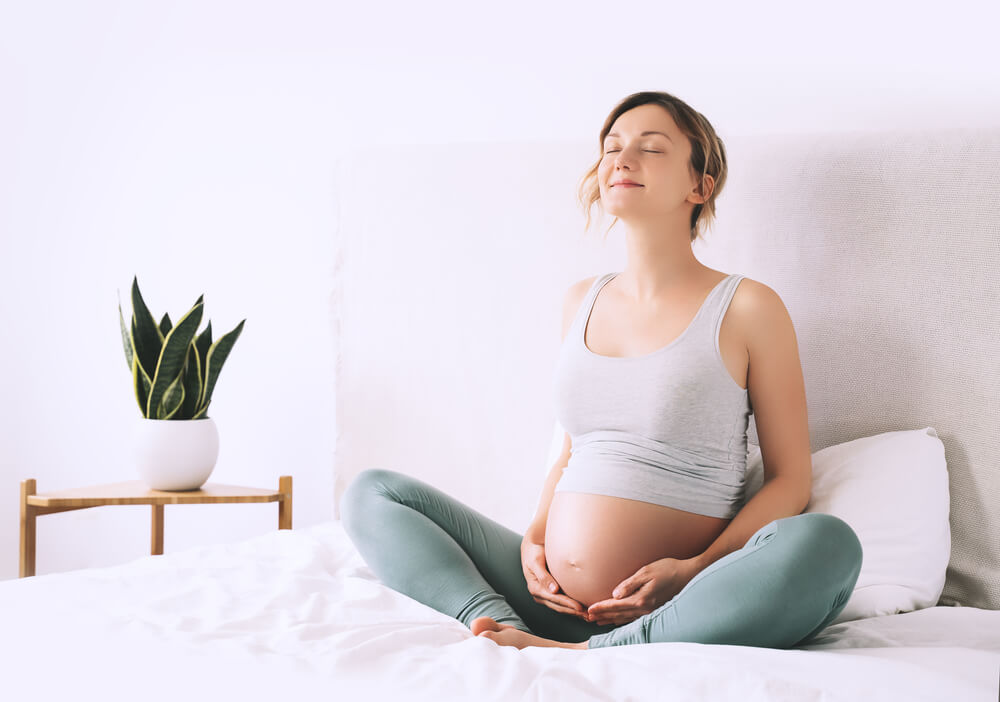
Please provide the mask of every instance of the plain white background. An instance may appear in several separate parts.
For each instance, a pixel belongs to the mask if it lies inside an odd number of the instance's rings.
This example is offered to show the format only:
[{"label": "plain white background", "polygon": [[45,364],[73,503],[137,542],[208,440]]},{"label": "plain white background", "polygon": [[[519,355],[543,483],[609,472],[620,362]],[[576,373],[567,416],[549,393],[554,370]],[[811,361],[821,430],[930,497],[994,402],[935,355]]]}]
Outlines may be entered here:
[{"label": "plain white background", "polygon": [[[493,10],[459,2],[41,2],[0,2],[0,578],[17,577],[19,481],[34,476],[40,492],[135,479],[127,454],[129,426],[138,416],[118,330],[118,295],[129,314],[129,285],[136,274],[153,314],[180,318],[201,294],[217,337],[246,317],[246,326],[221,374],[210,411],[220,428],[222,451],[211,481],[276,489],[279,474],[295,476],[295,527],[333,519],[334,386],[332,360],[337,342],[330,322],[337,206],[332,190],[337,155],[375,145],[596,139],[602,122],[617,100],[637,90],[671,91],[708,116],[720,134],[786,133],[996,125],[1000,120],[999,54],[993,47],[1000,13],[995,2],[687,3],[508,2]],[[121,563],[149,552],[149,507],[106,507],[39,518],[37,574]],[[165,549],[174,551],[198,544],[239,540],[277,527],[277,506],[271,505],[167,506]]]}]

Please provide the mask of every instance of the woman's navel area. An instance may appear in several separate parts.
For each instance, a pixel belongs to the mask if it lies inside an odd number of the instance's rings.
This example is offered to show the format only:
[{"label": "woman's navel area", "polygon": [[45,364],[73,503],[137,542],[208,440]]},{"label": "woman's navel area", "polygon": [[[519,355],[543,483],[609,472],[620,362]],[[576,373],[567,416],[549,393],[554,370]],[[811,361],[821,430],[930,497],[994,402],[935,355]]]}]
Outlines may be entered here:
[{"label": "woman's navel area", "polygon": [[730,520],[704,516],[651,503],[609,496],[569,492],[556,492],[550,504],[545,535],[545,554],[549,571],[565,594],[586,606],[611,597],[615,587],[642,567],[662,558],[689,558],[703,552],[726,526]]}]

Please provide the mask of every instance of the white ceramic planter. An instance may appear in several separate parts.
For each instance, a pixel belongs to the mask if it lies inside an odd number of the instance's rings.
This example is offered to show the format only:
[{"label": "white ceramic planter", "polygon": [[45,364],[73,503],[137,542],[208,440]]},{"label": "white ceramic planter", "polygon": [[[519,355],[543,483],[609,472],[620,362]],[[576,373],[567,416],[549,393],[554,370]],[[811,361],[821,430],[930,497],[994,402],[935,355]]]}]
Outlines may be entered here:
[{"label": "white ceramic planter", "polygon": [[219,449],[219,434],[214,420],[210,418],[187,420],[165,420],[141,418],[136,418],[132,439],[133,457],[141,480],[154,490],[183,491],[199,489],[207,480],[216,465]]}]

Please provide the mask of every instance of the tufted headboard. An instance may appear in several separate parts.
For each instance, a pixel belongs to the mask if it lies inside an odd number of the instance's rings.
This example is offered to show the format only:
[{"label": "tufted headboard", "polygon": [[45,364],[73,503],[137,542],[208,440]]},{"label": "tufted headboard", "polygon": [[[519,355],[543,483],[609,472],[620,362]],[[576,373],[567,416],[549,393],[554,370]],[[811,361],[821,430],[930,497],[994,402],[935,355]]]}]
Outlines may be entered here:
[{"label": "tufted headboard", "polygon": [[[730,177],[718,201],[716,227],[693,248],[698,259],[718,270],[742,273],[777,290],[795,323],[806,386],[812,450],[887,431],[934,426],[945,447],[950,479],[952,555],[941,603],[1000,609],[1000,165],[1000,130],[953,130],[913,133],[833,133],[787,136],[726,136]],[[339,209],[332,316],[337,343],[336,501],[354,474],[369,466],[399,470],[428,481],[512,529],[522,532],[534,513],[545,470],[553,421],[552,378],[559,343],[562,295],[579,278],[625,268],[625,247],[620,224],[602,242],[603,220],[585,234],[575,188],[598,152],[595,143],[478,143],[366,149],[344,155],[337,165],[336,203]],[[752,420],[748,440],[758,442]],[[904,483],[897,499],[908,499]]]}]

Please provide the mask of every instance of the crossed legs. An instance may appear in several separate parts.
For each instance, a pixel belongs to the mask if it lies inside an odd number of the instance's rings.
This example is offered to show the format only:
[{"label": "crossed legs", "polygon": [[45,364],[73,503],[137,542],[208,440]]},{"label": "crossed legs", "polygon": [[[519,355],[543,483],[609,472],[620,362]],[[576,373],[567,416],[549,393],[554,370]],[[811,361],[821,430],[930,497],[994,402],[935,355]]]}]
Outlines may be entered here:
[{"label": "crossed legs", "polygon": [[341,500],[343,526],[368,565],[384,584],[464,623],[474,632],[509,645],[563,645],[577,649],[669,641],[680,641],[785,648],[804,642],[826,627],[844,609],[860,571],[862,555],[858,539],[847,523],[829,514],[810,513],[773,521],[756,532],[742,548],[713,563],[693,578],[679,594],[657,609],[623,626],[597,625],[536,603],[528,591],[520,561],[521,536],[422,481],[393,470],[366,470],[356,477]]}]

